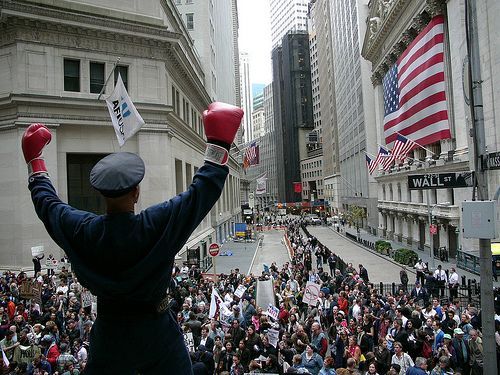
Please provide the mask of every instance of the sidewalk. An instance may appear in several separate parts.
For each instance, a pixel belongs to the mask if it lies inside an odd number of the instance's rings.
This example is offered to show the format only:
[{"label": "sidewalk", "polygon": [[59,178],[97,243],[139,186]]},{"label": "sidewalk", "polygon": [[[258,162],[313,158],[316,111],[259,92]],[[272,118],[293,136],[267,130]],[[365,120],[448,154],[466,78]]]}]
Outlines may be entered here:
[{"label": "sidewalk", "polygon": [[[438,259],[434,259],[435,267],[436,269],[438,265],[442,265],[443,270],[448,270],[452,267],[456,267],[455,268],[460,277],[464,276],[468,279],[480,281],[480,276],[467,271],[463,269],[457,267],[456,260],[452,258],[450,262],[445,262]],[[405,246],[394,241],[387,240],[371,234],[360,228],[360,238],[374,243],[378,240],[383,240],[389,242],[394,250],[404,247]],[[428,264],[430,269],[432,263],[430,255],[428,251],[424,251],[416,250],[416,252],[421,259]],[[356,229],[346,226],[341,229],[354,236],[356,236]],[[338,234],[334,227],[329,227],[332,231],[338,235],[341,235],[349,240],[350,240],[342,231]],[[359,246],[368,251],[376,253],[376,251],[369,249],[358,243]],[[494,287],[500,287],[500,282],[494,282]],[[381,256],[389,258],[388,256]]]}]

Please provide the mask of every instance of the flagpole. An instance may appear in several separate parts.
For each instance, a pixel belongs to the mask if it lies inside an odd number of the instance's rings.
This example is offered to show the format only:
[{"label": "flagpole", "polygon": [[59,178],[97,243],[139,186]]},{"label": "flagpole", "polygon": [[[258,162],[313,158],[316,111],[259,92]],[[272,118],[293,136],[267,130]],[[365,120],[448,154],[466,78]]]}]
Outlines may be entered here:
[{"label": "flagpole", "polygon": [[400,135],[415,143],[416,145],[425,150],[428,152],[429,152],[433,155],[437,155],[429,149],[428,149],[424,147],[418,143],[412,140],[406,136],[398,132],[395,133],[399,135]]},{"label": "flagpole", "polygon": [[100,100],[101,97],[104,92],[108,82],[115,70],[115,69],[121,58],[122,57],[118,57],[113,67],[113,68],[107,78],[98,96],[97,100]]}]

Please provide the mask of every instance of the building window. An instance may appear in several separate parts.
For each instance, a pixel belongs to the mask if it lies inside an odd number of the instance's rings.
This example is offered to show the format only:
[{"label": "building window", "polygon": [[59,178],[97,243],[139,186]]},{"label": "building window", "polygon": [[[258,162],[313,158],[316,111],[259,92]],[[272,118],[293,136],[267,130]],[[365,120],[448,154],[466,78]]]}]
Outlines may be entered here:
[{"label": "building window", "polygon": [[80,92],[80,60],[68,59],[64,59],[64,91]]},{"label": "building window", "polygon": [[187,163],[186,162],[185,167],[186,172],[185,177],[186,187],[190,186],[190,185],[192,182],[192,168],[191,164]]},{"label": "building window", "polygon": [[105,202],[103,197],[95,189],[91,187],[89,179],[90,172],[97,162],[103,158],[107,154],[66,154],[67,174],[68,203],[75,208],[92,212],[96,214],[105,214]]},{"label": "building window", "polygon": [[188,30],[193,30],[194,28],[194,13],[186,13],[186,26]]},{"label": "building window", "polygon": [[118,78],[118,75],[120,75],[124,84],[126,90],[128,91],[128,66],[118,65],[117,65],[114,71],[114,78],[115,86]]},{"label": "building window", "polygon": [[176,194],[181,194],[184,190],[183,172],[182,169],[182,161],[177,159],[175,159],[175,176],[176,190]]},{"label": "building window", "polygon": [[179,116],[180,112],[180,97],[179,92],[173,85],[172,88],[172,105],[175,113],[176,112]]},{"label": "building window", "polygon": [[99,94],[104,86],[105,79],[104,74],[105,76],[105,64],[97,62],[90,62],[90,93],[94,93]]}]

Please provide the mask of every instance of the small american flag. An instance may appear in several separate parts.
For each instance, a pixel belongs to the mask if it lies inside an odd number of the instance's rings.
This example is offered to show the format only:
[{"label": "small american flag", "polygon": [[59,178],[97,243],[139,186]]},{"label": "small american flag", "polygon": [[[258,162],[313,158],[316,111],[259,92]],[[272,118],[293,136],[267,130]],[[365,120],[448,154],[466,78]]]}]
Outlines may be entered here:
[{"label": "small american flag", "polygon": [[447,106],[445,91],[444,62],[444,17],[440,15],[433,18],[425,28],[407,48],[383,79],[384,101],[384,133],[386,144],[390,144],[396,140],[398,133],[409,136],[421,145],[426,145],[444,139],[451,138],[451,133],[449,128]]},{"label": "small american flag", "polygon": [[366,159],[367,167],[371,176],[372,172],[373,173],[376,168],[377,164],[376,163],[376,158],[375,160],[370,158],[367,154],[366,157]]},{"label": "small american flag", "polygon": [[419,145],[415,142],[407,138],[402,135],[398,134],[393,148],[391,152],[393,154],[395,159],[399,160],[402,162],[404,161],[408,153],[413,149]]},{"label": "small american flag", "polygon": [[245,159],[247,160],[248,166],[252,165],[256,165],[259,164],[259,146],[255,143],[257,142],[252,142],[245,152]]},{"label": "small american flag", "polygon": [[380,160],[380,164],[382,167],[383,171],[387,171],[391,168],[393,161],[394,163],[394,156],[387,150],[382,147],[380,147],[378,157],[377,155],[377,160]]}]

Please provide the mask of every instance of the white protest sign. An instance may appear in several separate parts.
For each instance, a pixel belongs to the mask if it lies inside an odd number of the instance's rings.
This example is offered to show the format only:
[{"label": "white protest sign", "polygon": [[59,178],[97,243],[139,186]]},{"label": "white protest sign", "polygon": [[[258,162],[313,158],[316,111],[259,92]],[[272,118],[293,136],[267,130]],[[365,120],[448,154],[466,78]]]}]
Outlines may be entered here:
[{"label": "white protest sign", "polygon": [[50,258],[46,259],[46,268],[49,269],[57,269],[59,262],[57,259],[52,258],[48,257]]},{"label": "white protest sign", "polygon": [[318,299],[320,290],[320,286],[314,282],[308,281],[306,285],[306,286],[303,297],[303,302],[312,306],[316,306]]},{"label": "white protest sign", "polygon": [[90,291],[84,291],[81,293],[81,297],[82,307],[84,308],[92,306],[93,298],[91,297],[93,297]]},{"label": "white protest sign", "polygon": [[194,352],[195,350],[194,345],[194,341],[192,332],[188,332],[183,334],[184,338],[185,345],[189,352]]},{"label": "white protest sign", "polygon": [[279,340],[279,331],[274,329],[269,329],[267,333],[268,340],[271,345],[276,348]]},{"label": "white protest sign", "polygon": [[247,288],[242,285],[239,285],[235,292],[234,291],[234,295],[238,297],[239,298],[241,298],[246,290]]},{"label": "white protest sign", "polygon": [[43,255],[44,251],[44,246],[33,246],[35,247],[31,247],[31,252],[33,257],[37,257]]},{"label": "white protest sign", "polygon": [[270,304],[269,304],[267,312],[269,316],[275,320],[278,320],[279,310],[278,308]]}]

